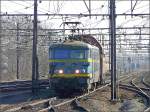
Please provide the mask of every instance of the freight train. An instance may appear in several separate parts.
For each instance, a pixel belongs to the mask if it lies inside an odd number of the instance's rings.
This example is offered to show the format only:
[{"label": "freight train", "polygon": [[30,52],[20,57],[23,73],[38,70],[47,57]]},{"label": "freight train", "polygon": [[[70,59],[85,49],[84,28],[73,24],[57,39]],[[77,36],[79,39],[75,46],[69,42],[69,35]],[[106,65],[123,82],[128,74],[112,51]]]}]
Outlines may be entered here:
[{"label": "freight train", "polygon": [[[108,63],[102,62],[103,60],[104,62],[104,56],[100,56],[103,55],[98,47],[95,46],[83,41],[75,39],[69,39],[61,43],[59,43],[53,44],[49,46],[49,75],[51,87],[58,92],[70,91],[75,90],[87,90],[91,89],[100,83],[103,74],[104,75],[108,70]],[[101,67],[104,70],[100,70]]]}]

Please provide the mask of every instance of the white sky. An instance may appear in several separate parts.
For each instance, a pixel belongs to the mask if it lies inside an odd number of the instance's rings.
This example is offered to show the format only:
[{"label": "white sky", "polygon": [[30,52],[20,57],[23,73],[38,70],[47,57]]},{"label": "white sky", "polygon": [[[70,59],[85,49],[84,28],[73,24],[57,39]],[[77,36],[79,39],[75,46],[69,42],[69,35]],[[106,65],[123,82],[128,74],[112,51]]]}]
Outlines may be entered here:
[{"label": "white sky", "polygon": [[[38,13],[49,13],[53,14],[58,13],[62,14],[65,13],[69,14],[74,13],[72,14],[88,13],[87,9],[83,1],[58,1],[60,2],[54,1],[42,1],[42,3],[38,3]],[[2,1],[2,12],[13,13],[28,13],[32,14],[33,12],[33,2],[25,1]],[[105,19],[101,21],[102,17],[94,17],[91,19],[88,17],[85,18],[77,18],[73,19],[71,18],[72,22],[74,20],[82,21],[85,26],[88,24],[92,23],[93,26],[90,27],[101,27],[108,26],[108,19]],[[107,14],[108,12],[108,1],[92,1],[91,4],[91,9],[92,14]],[[135,24],[136,26],[138,22],[139,26],[141,21],[144,25],[145,20],[139,17],[134,18],[128,17],[127,18],[123,17],[117,17],[117,25],[120,25],[129,20],[131,20],[124,25],[128,26],[132,26]],[[123,13],[130,13],[130,3],[132,2],[122,1],[117,1],[116,4],[116,13],[122,14]],[[138,2],[135,8],[134,13],[149,13],[149,6],[148,1],[138,1]],[[49,19],[46,15],[46,17],[39,17],[39,20],[47,23],[47,24],[51,24],[55,25],[53,26],[54,28],[59,27],[62,22],[62,20],[59,16],[60,19],[52,19],[50,16]],[[57,17],[52,17],[55,18]],[[134,23],[133,21],[134,19]],[[136,19],[136,23],[135,21]],[[88,2],[87,3],[88,5]],[[99,22],[100,21],[102,22]]]}]

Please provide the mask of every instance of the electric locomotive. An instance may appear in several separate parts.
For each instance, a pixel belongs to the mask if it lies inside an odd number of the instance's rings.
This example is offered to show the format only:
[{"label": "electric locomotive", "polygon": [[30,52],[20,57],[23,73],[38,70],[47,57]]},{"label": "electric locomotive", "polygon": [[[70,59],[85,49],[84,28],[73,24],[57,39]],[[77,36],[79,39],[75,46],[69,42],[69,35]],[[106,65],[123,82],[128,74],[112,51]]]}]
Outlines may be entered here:
[{"label": "electric locomotive", "polygon": [[55,90],[60,92],[61,91],[81,90],[90,89],[100,81],[100,69],[99,69],[101,65],[100,64],[100,55],[99,48],[84,42],[76,40],[67,40],[66,42],[53,44],[49,46],[49,71],[51,87]]}]

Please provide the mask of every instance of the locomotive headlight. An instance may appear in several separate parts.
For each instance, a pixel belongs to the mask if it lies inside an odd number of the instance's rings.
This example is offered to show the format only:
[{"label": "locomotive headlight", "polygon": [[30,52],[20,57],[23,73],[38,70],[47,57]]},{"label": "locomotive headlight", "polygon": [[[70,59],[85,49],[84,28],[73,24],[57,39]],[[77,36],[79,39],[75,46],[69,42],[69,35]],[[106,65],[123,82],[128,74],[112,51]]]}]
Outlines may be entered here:
[{"label": "locomotive headlight", "polygon": [[75,72],[77,74],[81,73],[80,72],[80,70],[76,69]]},{"label": "locomotive headlight", "polygon": [[59,70],[58,71],[59,74],[63,74],[65,72],[61,69]]},{"label": "locomotive headlight", "polygon": [[85,73],[87,71],[84,69],[82,69],[82,72]]}]

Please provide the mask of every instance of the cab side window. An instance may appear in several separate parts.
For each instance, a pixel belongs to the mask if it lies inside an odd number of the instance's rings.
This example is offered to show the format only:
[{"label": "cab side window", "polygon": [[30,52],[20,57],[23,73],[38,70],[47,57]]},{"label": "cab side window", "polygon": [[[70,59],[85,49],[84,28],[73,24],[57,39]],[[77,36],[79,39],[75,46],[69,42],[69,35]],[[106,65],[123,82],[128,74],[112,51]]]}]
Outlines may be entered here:
[{"label": "cab side window", "polygon": [[97,49],[93,49],[93,53],[94,61],[94,71],[97,72],[99,71],[99,63],[100,65],[99,60],[99,50]]}]

